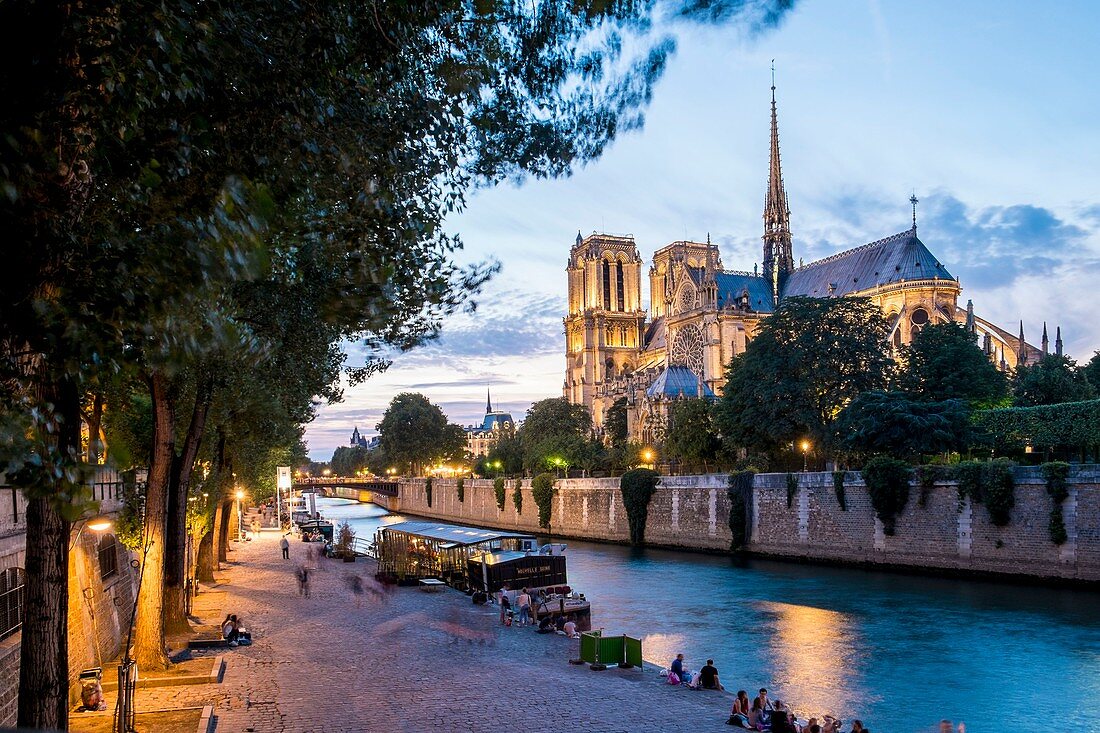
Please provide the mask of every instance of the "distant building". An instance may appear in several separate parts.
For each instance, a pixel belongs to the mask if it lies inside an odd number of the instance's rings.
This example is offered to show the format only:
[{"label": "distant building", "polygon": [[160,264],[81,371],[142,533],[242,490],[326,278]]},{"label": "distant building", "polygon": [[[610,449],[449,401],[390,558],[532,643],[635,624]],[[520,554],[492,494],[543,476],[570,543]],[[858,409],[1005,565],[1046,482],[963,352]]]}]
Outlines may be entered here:
[{"label": "distant building", "polygon": [[486,455],[500,437],[515,430],[515,423],[510,413],[502,411],[496,411],[492,409],[491,398],[487,389],[486,413],[481,424],[468,426],[466,430],[468,452],[475,459],[480,456]]},{"label": "distant building", "polygon": [[[564,395],[571,403],[586,405],[599,427],[616,400],[626,398],[629,436],[634,440],[653,441],[665,426],[671,403],[686,398],[714,398],[722,389],[729,360],[743,352],[759,326],[786,297],[867,297],[880,306],[890,325],[887,348],[896,356],[926,324],[958,322],[974,333],[990,361],[1004,372],[1040,358],[1049,349],[1045,323],[1042,350],[1025,342],[1022,322],[1017,336],[974,314],[973,304],[959,305],[960,283],[917,236],[916,199],[914,195],[912,228],[808,264],[794,263],[788,203],[780,163],[774,84],[772,88],[770,165],[765,203],[762,266],[749,272],[724,269],[717,245],[679,240],[656,250],[649,268],[650,310],[642,309],[642,260],[633,237],[595,233],[583,238],[579,231],[568,261],[568,313],[564,319],[566,367]],[[1054,352],[1061,353],[1061,334],[1058,330]]]},{"label": "distant building", "polygon": [[353,430],[350,442],[350,447],[358,447],[373,450],[379,446],[380,440],[379,436],[374,436],[368,439],[361,434],[356,426]]}]

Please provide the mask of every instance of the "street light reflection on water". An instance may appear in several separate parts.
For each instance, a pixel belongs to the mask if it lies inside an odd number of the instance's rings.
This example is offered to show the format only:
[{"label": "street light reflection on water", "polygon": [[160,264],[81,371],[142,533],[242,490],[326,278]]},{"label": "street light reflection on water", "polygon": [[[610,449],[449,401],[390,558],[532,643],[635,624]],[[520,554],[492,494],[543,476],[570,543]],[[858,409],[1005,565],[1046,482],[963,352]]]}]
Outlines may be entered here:
[{"label": "street light reflection on water", "polygon": [[[936,578],[761,560],[741,561],[730,557],[567,541],[569,583],[593,601],[593,627],[642,639],[645,658],[667,667],[676,653],[684,652],[689,668],[697,670],[712,657],[728,690],[768,688],[771,698],[790,703],[803,717],[833,714],[847,721],[860,717],[873,731],[936,732],[941,718],[966,722],[968,733],[995,731],[1018,724],[1027,729],[1044,721],[1027,717],[1054,714],[1077,731],[1100,731],[1100,596],[1090,591],[1008,585],[969,579]],[[406,520],[371,505],[325,499],[320,503],[326,517],[338,522],[347,517],[360,536],[371,537],[380,525]]]}]

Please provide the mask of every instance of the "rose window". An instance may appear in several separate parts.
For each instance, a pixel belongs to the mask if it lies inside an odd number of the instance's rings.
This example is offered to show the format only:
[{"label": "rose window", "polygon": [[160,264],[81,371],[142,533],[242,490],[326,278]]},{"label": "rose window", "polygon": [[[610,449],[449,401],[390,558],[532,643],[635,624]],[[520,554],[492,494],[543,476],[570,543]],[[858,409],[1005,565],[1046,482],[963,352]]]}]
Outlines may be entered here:
[{"label": "rose window", "polygon": [[697,375],[703,375],[703,346],[702,335],[698,327],[694,325],[688,325],[681,329],[673,339],[671,358],[671,364],[685,366],[692,370]]},{"label": "rose window", "polygon": [[689,286],[685,286],[680,291],[678,299],[678,309],[680,312],[691,311],[695,306],[695,292],[693,288]]}]

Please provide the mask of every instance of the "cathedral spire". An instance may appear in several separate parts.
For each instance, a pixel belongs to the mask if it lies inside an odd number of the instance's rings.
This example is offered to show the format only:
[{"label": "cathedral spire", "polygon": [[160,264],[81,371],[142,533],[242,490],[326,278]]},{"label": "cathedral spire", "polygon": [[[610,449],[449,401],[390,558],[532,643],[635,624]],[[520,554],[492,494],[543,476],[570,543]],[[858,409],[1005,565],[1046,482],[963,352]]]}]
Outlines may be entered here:
[{"label": "cathedral spire", "polygon": [[787,276],[794,268],[789,218],[790,213],[781,170],[773,59],[772,70],[771,131],[769,177],[763,216],[764,221],[763,272],[771,287],[774,302],[778,303],[782,286]]},{"label": "cathedral spire", "polygon": [[1027,363],[1027,355],[1023,323],[1021,319],[1018,341],[1017,365],[1023,365]]},{"label": "cathedral spire", "polygon": [[917,204],[919,203],[919,199],[915,195],[914,191],[909,200],[912,206],[912,231],[916,233],[917,225]]},{"label": "cathedral spire", "polygon": [[1063,344],[1061,335],[1060,326],[1057,326],[1056,329],[1055,352],[1057,356],[1063,356]]},{"label": "cathedral spire", "polygon": [[976,332],[976,328],[973,303],[971,299],[968,299],[966,310],[966,316],[965,327],[968,332],[972,334]]},{"label": "cathedral spire", "polygon": [[490,390],[487,386],[487,395],[486,414],[492,413],[491,399],[490,394]]},{"label": "cathedral spire", "polygon": [[1049,355],[1049,342],[1046,321],[1043,325],[1042,342],[1041,340],[1042,348],[1042,352],[1044,356]]}]

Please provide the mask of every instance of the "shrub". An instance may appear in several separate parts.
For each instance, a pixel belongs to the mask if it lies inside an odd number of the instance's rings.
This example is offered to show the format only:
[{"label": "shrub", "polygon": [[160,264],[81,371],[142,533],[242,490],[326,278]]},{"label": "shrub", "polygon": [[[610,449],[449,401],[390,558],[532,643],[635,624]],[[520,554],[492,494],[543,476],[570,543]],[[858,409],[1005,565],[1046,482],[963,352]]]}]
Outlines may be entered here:
[{"label": "shrub", "polygon": [[1011,511],[1015,504],[1014,487],[1013,463],[1003,458],[983,464],[981,501],[985,504],[991,521],[995,526],[1002,527],[1008,525],[1011,518]]},{"label": "shrub", "polygon": [[788,509],[792,508],[793,500],[799,489],[799,484],[797,476],[792,473],[788,473],[786,477],[786,496]]},{"label": "shrub", "polygon": [[958,485],[959,506],[960,510],[966,497],[971,499],[972,504],[984,504],[994,526],[1005,526],[1009,523],[1012,509],[1014,505],[1014,488],[1013,463],[1004,458],[989,462],[966,461],[957,465],[954,472]]},{"label": "shrub", "polygon": [[620,488],[628,519],[631,543],[638,546],[644,542],[644,534],[649,503],[659,478],[659,474],[654,470],[641,468],[628,471],[621,477]]},{"label": "shrub", "polygon": [[915,477],[920,490],[918,501],[918,506],[922,508],[926,507],[928,498],[937,481],[949,480],[954,477],[954,469],[948,466],[927,464],[915,467]]},{"label": "shrub", "polygon": [[748,541],[748,528],[751,521],[751,503],[755,472],[751,470],[745,470],[730,474],[728,482],[728,496],[730,503],[730,508],[728,522],[731,533],[731,552],[746,546]]},{"label": "shrub", "polygon": [[532,494],[538,508],[539,526],[549,528],[552,510],[552,503],[555,479],[554,475],[549,473],[540,473],[532,481]]},{"label": "shrub", "polygon": [[464,503],[464,478],[459,477],[456,481],[457,498],[460,503]]},{"label": "shrub", "polygon": [[1068,536],[1063,517],[1062,504],[1069,494],[1068,488],[1069,464],[1064,462],[1050,462],[1042,465],[1041,469],[1046,481],[1046,489],[1053,502],[1049,523],[1049,533],[1052,542],[1057,545],[1063,544],[1068,540]]},{"label": "shrub", "polygon": [[515,506],[517,514],[521,514],[523,501],[522,490],[522,479],[516,479],[512,497],[514,506]]},{"label": "shrub", "polygon": [[903,511],[908,502],[910,471],[907,462],[887,457],[876,457],[867,462],[862,469],[862,475],[877,516],[883,524],[883,530],[886,535],[894,535],[896,516]]},{"label": "shrub", "polygon": [[346,519],[338,528],[337,540],[335,550],[343,558],[353,551],[353,544],[356,534],[349,522]]},{"label": "shrub", "polygon": [[845,489],[845,485],[846,471],[834,471],[833,476],[834,492],[841,511],[847,511]]},{"label": "shrub", "polygon": [[506,499],[506,492],[505,481],[503,477],[498,477],[494,479],[494,489],[497,506],[499,511],[503,511]]},{"label": "shrub", "polygon": [[425,490],[427,506],[430,508],[432,507],[432,493],[433,483],[431,477],[427,477],[425,480]]},{"label": "shrub", "polygon": [[982,463],[975,461],[965,461],[959,463],[955,468],[955,477],[958,483],[957,487],[958,495],[958,506],[961,511],[965,498],[969,497],[972,503],[981,503]]}]

